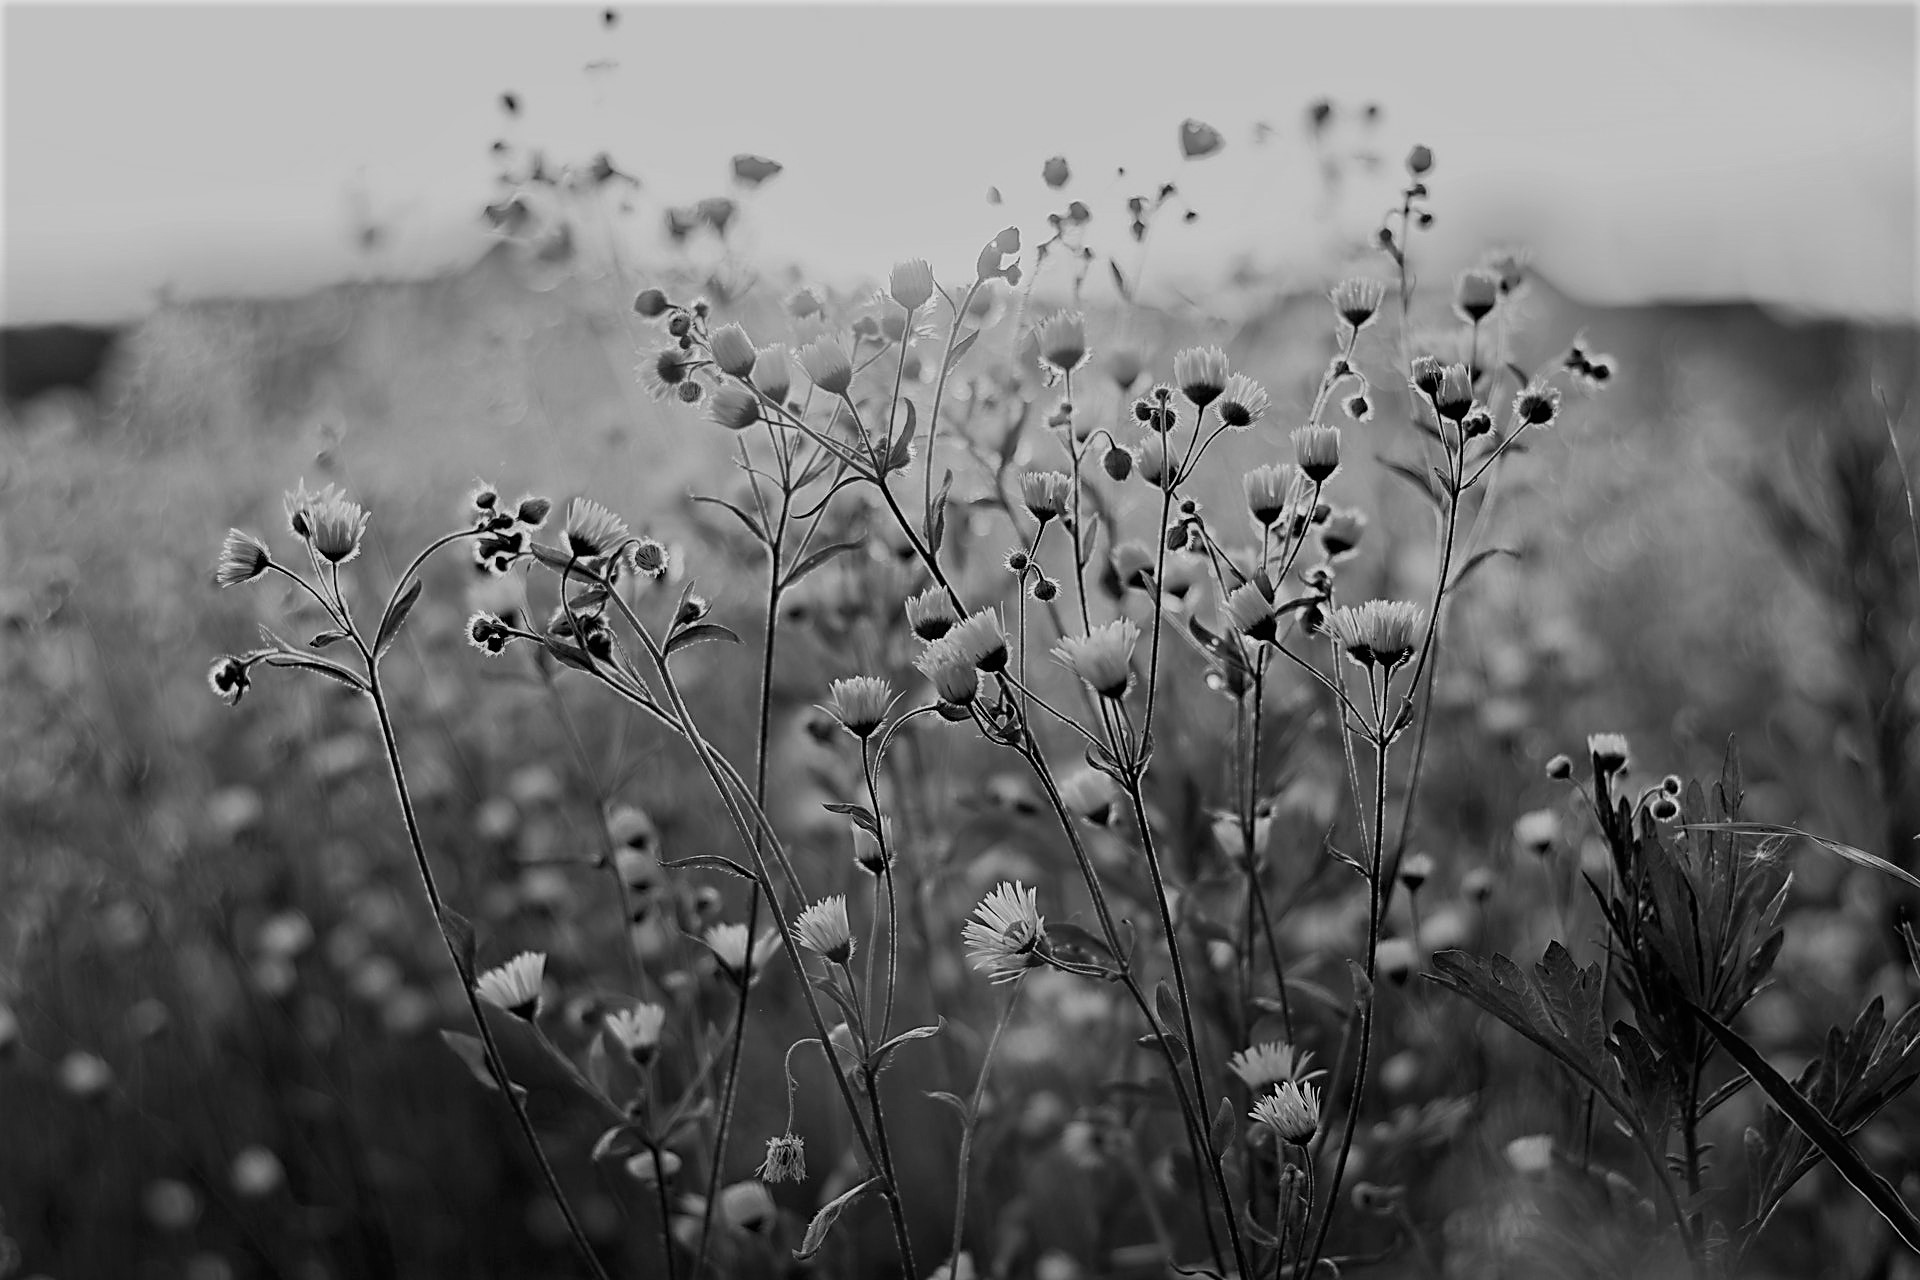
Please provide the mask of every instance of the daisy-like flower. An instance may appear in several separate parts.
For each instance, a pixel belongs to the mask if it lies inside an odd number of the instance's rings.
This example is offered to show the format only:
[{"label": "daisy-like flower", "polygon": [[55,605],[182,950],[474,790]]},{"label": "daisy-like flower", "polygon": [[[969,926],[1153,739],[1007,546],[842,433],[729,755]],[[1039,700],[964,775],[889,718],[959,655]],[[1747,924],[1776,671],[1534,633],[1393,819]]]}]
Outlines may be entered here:
[{"label": "daisy-like flower", "polygon": [[864,826],[857,823],[851,825],[855,864],[870,875],[879,876],[885,873],[892,864],[894,855],[893,842],[891,838],[892,825],[890,817],[882,819],[882,825],[888,839],[884,841]]},{"label": "daisy-like flower", "polygon": [[778,1212],[777,1207],[765,1184],[757,1180],[744,1180],[724,1188],[720,1193],[718,1201],[719,1216],[726,1225],[751,1233],[762,1233],[777,1220]]},{"label": "daisy-like flower", "polygon": [[1225,608],[1229,622],[1238,631],[1257,642],[1268,643],[1273,641],[1277,633],[1277,619],[1272,602],[1256,583],[1248,582],[1230,592],[1225,601]]},{"label": "daisy-like flower", "polygon": [[1417,636],[1424,614],[1418,606],[1409,602],[1375,599],[1359,605],[1338,608],[1328,617],[1328,624],[1351,660],[1362,667],[1383,666],[1390,672],[1412,657],[1417,645]]},{"label": "daisy-like flower", "polygon": [[997,983],[1015,980],[1027,969],[1043,964],[1046,941],[1043,919],[1038,912],[1036,891],[1017,883],[1003,882],[986,896],[962,931],[970,965]]},{"label": "daisy-like flower", "polygon": [[1042,524],[1065,513],[1068,509],[1072,491],[1072,480],[1064,473],[1057,471],[1028,471],[1021,478],[1022,498],[1030,514]]},{"label": "daisy-like flower", "polygon": [[1292,467],[1285,464],[1275,464],[1256,468],[1243,476],[1243,486],[1249,510],[1257,522],[1264,527],[1270,527],[1281,517],[1294,495],[1296,473]]},{"label": "daisy-like flower", "polygon": [[1336,285],[1329,295],[1335,312],[1346,326],[1356,332],[1363,328],[1375,318],[1384,300],[1386,287],[1384,282],[1376,279],[1350,278]]},{"label": "daisy-like flower", "polygon": [[1341,507],[1332,509],[1320,530],[1320,540],[1322,548],[1329,560],[1337,560],[1351,553],[1359,544],[1367,526],[1367,514],[1358,508]]},{"label": "daisy-like flower", "polygon": [[1624,735],[1617,733],[1599,733],[1588,736],[1587,744],[1596,774],[1609,775],[1618,772],[1626,766],[1630,758],[1629,742]]},{"label": "daisy-like flower", "polygon": [[1218,410],[1222,423],[1232,429],[1245,429],[1258,422],[1269,408],[1269,396],[1261,385],[1245,375],[1236,373],[1229,377],[1221,397]]},{"label": "daisy-like flower", "polygon": [[1437,357],[1429,354],[1415,356],[1410,367],[1409,382],[1418,391],[1430,399],[1437,394],[1444,380],[1445,366]]},{"label": "daisy-like flower", "polygon": [[945,588],[934,585],[905,600],[905,612],[909,625],[918,639],[929,642],[942,638],[960,618]]},{"label": "daisy-like flower", "polygon": [[1112,350],[1105,358],[1104,364],[1108,374],[1123,395],[1139,380],[1145,370],[1145,361],[1138,351],[1130,347],[1121,347]]},{"label": "daisy-like flower", "polygon": [[794,925],[795,942],[834,963],[844,965],[851,959],[854,948],[844,895],[832,895],[814,903],[801,912]]},{"label": "daisy-like flower", "polygon": [[895,265],[890,273],[889,292],[894,301],[909,313],[928,302],[932,295],[935,287],[934,275],[929,263],[923,259],[911,259]]},{"label": "daisy-like flower", "polygon": [[1340,461],[1340,428],[1309,425],[1294,430],[1291,435],[1296,461],[1300,471],[1314,484],[1324,484],[1338,469]]},{"label": "daisy-like flower", "polygon": [[1521,847],[1536,856],[1545,856],[1559,841],[1561,834],[1561,824],[1559,816],[1554,810],[1533,810],[1520,816],[1514,823],[1514,838]]},{"label": "daisy-like flower", "polygon": [[754,385],[770,400],[777,404],[786,404],[791,388],[791,365],[784,347],[776,345],[763,349],[758,353],[751,375]]},{"label": "daisy-like flower", "polygon": [[894,691],[889,683],[881,678],[865,675],[835,680],[830,683],[827,709],[848,733],[862,740],[871,737],[882,724],[894,698]]},{"label": "daisy-like flower", "polygon": [[1454,305],[1456,312],[1471,324],[1477,324],[1493,311],[1501,295],[1500,278],[1490,272],[1478,269],[1465,271],[1456,282]]},{"label": "daisy-like flower", "polygon": [[800,350],[799,357],[802,368],[819,389],[830,395],[844,395],[850,387],[853,374],[850,356],[834,339],[823,337]]},{"label": "daisy-like flower", "polygon": [[255,536],[233,527],[229,530],[224,540],[214,573],[215,582],[221,589],[251,581],[265,573],[272,561],[266,544]]},{"label": "daisy-like flower", "polygon": [[564,540],[570,553],[580,559],[589,559],[615,552],[631,535],[623,520],[604,505],[586,497],[574,497],[568,504]]},{"label": "daisy-like flower", "polygon": [[475,991],[480,998],[529,1022],[534,1020],[539,1012],[546,960],[544,953],[530,951],[521,953],[502,965],[481,974],[475,984]]},{"label": "daisy-like flower", "polygon": [[1412,893],[1417,893],[1433,875],[1435,870],[1435,863],[1431,855],[1423,852],[1417,852],[1407,856],[1401,864],[1398,876],[1401,883]]},{"label": "daisy-like flower", "polygon": [[718,924],[709,927],[701,940],[713,952],[723,972],[737,984],[751,963],[752,977],[757,980],[766,962],[779,947],[778,937],[770,931],[764,933],[750,945],[747,927],[740,924]]},{"label": "daisy-like flower", "polygon": [[1100,696],[1112,700],[1123,699],[1132,680],[1132,656],[1140,635],[1139,627],[1129,619],[1123,618],[1091,629],[1085,637],[1068,637],[1052,650],[1053,655]]},{"label": "daisy-like flower", "polygon": [[1174,381],[1184,396],[1199,409],[1203,409],[1223,394],[1229,380],[1228,358],[1219,347],[1187,349],[1177,354],[1174,363]]},{"label": "daisy-like flower", "polygon": [[235,656],[227,655],[217,660],[209,670],[207,679],[210,687],[216,695],[231,706],[237,704],[250,686],[250,664]]},{"label": "daisy-like flower", "polygon": [[679,395],[683,387],[698,385],[690,382],[695,366],[694,356],[674,346],[660,349],[650,354],[640,367],[641,381],[653,399],[663,401]]},{"label": "daisy-like flower", "polygon": [[1323,1073],[1310,1069],[1313,1056],[1310,1051],[1298,1051],[1290,1044],[1275,1041],[1258,1044],[1238,1052],[1230,1059],[1229,1067],[1249,1089],[1257,1093],[1270,1086],[1289,1081],[1302,1084]]},{"label": "daisy-like flower", "polygon": [[1155,556],[1153,551],[1141,543],[1129,541],[1121,544],[1113,549],[1111,556],[1114,575],[1122,589],[1147,591],[1151,589],[1155,568]]},{"label": "daisy-like flower", "polygon": [[1435,411],[1443,418],[1456,423],[1464,419],[1473,407],[1473,390],[1470,372],[1465,365],[1457,363],[1444,367],[1438,387],[1431,396]]},{"label": "daisy-like flower", "polygon": [[785,1181],[801,1182],[806,1176],[804,1149],[804,1139],[791,1133],[767,1139],[765,1159],[755,1172],[766,1183],[775,1184]]},{"label": "daisy-like flower", "polygon": [[1008,640],[998,613],[990,608],[973,613],[952,628],[944,642],[950,644],[976,668],[990,674],[1004,669],[1009,658]]},{"label": "daisy-like flower", "polygon": [[729,377],[744,378],[753,374],[758,352],[743,326],[731,322],[714,330],[710,336],[709,345],[715,364]]},{"label": "daisy-like flower", "polygon": [[1403,985],[1411,975],[1418,959],[1414,945],[1408,938],[1385,938],[1379,943],[1376,952],[1376,969],[1383,976],[1397,985]]},{"label": "daisy-like flower", "polygon": [[666,1009],[659,1004],[643,1003],[631,1009],[621,1009],[607,1015],[604,1024],[608,1033],[636,1064],[643,1067],[649,1064],[657,1054],[666,1016]]},{"label": "daisy-like flower", "polygon": [[753,425],[760,418],[760,398],[754,391],[736,384],[730,384],[720,388],[712,397],[707,412],[708,419],[725,429],[739,431]]},{"label": "daisy-like flower", "polygon": [[319,556],[336,565],[352,560],[358,553],[370,516],[364,509],[348,498],[337,486],[329,484],[317,492],[307,491],[303,481],[295,491],[286,495],[285,503],[289,524],[295,534],[307,542]]},{"label": "daisy-like flower", "polygon": [[492,656],[499,656],[514,637],[502,618],[488,611],[477,611],[468,620],[465,633],[468,643]]},{"label": "daisy-like flower", "polygon": [[1106,826],[1112,821],[1122,797],[1119,785],[1111,776],[1090,767],[1083,766],[1060,783],[1061,801],[1069,812],[1094,826]]},{"label": "daisy-like flower", "polygon": [[1523,425],[1545,427],[1552,425],[1557,416],[1561,400],[1560,391],[1550,386],[1534,383],[1517,394],[1514,404],[1514,415]]},{"label": "daisy-like flower", "polygon": [[1137,452],[1135,466],[1139,475],[1146,483],[1159,487],[1173,487],[1178,481],[1179,459],[1175,450],[1169,446],[1167,435],[1153,435],[1142,442]]},{"label": "daisy-like flower", "polygon": [[1318,1129],[1320,1117],[1320,1102],[1317,1089],[1311,1085],[1301,1085],[1292,1080],[1281,1081],[1273,1093],[1260,1097],[1249,1117],[1272,1130],[1282,1141],[1303,1147],[1311,1141]]},{"label": "daisy-like flower", "polygon": [[930,643],[915,659],[915,665],[931,682],[942,704],[963,708],[971,704],[978,696],[979,672],[963,650],[949,636]]},{"label": "daisy-like flower", "polygon": [[1068,374],[1078,370],[1086,361],[1089,354],[1083,317],[1077,312],[1059,312],[1039,325],[1035,333],[1036,345],[1043,360],[1061,373]]}]

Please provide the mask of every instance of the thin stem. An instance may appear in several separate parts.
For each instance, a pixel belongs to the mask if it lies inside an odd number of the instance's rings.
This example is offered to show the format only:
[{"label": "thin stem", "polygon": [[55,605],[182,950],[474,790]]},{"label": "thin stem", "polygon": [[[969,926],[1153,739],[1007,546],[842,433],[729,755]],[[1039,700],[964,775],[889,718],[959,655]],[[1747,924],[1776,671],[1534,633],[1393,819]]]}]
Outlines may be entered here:
[{"label": "thin stem", "polygon": [[970,1159],[975,1128],[986,1089],[990,1067],[997,1047],[1017,1004],[1024,977],[1024,972],[1013,984],[1008,1000],[997,1022],[983,1059],[970,1106],[964,1119],[958,1163],[957,1185],[952,1248],[948,1259],[957,1259],[962,1248],[966,1210],[969,1189]]}]

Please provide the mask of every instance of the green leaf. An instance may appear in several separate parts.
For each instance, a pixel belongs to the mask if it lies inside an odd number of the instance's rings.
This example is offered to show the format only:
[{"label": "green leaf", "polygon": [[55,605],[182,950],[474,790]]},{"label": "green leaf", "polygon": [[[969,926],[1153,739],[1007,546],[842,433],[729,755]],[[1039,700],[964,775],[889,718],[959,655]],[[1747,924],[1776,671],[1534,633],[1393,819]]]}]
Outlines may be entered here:
[{"label": "green leaf", "polygon": [[707,641],[725,641],[731,643],[741,643],[738,635],[726,627],[719,624],[702,622],[686,627],[676,632],[669,638],[664,647],[664,654],[669,656],[688,647]]},{"label": "green leaf", "polygon": [[935,554],[939,552],[943,543],[947,525],[947,508],[949,495],[954,478],[954,471],[949,467],[945,471],[943,481],[935,498],[928,531],[929,551]]},{"label": "green leaf", "polygon": [[348,638],[349,633],[345,631],[331,628],[316,635],[308,642],[310,648],[320,649]]},{"label": "green leaf", "polygon": [[970,1119],[970,1108],[966,1102],[953,1093],[944,1091],[924,1091],[926,1096],[947,1105],[956,1111],[965,1123]]},{"label": "green leaf", "polygon": [[263,660],[265,664],[271,667],[305,670],[363,693],[369,692],[358,675],[344,667],[318,657],[300,657],[290,653],[271,656]]},{"label": "green leaf", "polygon": [[1180,1008],[1175,993],[1167,980],[1163,979],[1157,985],[1155,991],[1155,1006],[1156,1014],[1165,1029],[1170,1031],[1177,1030],[1183,1026]]},{"label": "green leaf", "polygon": [[800,1247],[793,1252],[796,1260],[807,1261],[818,1253],[841,1214],[862,1194],[880,1184],[881,1179],[877,1176],[860,1183],[821,1207],[809,1224]]},{"label": "green leaf", "polygon": [[826,803],[822,806],[829,811],[847,816],[878,839],[881,835],[879,824],[872,813],[862,805],[855,803]]},{"label": "green leaf", "polygon": [[1903,1201],[1891,1184],[1862,1160],[1831,1121],[1771,1066],[1762,1054],[1739,1034],[1695,1004],[1692,1011],[1723,1048],[1766,1093],[1771,1101],[1890,1225],[1908,1248],[1920,1253],[1920,1220]]},{"label": "green leaf", "polygon": [[375,657],[384,653],[395,639],[421,594],[424,583],[416,579],[408,589],[395,598],[383,617],[377,632],[374,648]]},{"label": "green leaf", "polygon": [[1122,299],[1128,302],[1133,302],[1132,293],[1121,268],[1117,261],[1109,259],[1110,272],[1117,292]]}]

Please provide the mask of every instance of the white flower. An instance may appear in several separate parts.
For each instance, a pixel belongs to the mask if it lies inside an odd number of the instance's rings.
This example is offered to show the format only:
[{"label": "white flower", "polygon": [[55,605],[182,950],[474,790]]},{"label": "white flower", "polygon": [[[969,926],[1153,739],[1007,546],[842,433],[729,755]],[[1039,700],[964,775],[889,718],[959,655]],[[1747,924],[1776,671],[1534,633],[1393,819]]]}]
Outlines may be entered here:
[{"label": "white flower", "polygon": [[501,966],[482,973],[475,984],[475,990],[481,999],[530,1022],[537,1016],[544,979],[546,956],[542,953],[529,951],[521,953]]},{"label": "white flower", "polygon": [[1311,1141],[1318,1129],[1320,1114],[1320,1103],[1317,1090],[1311,1085],[1302,1086],[1291,1080],[1280,1082],[1274,1093],[1260,1097],[1249,1117],[1266,1126],[1286,1142],[1302,1146]]},{"label": "white flower", "polygon": [[1282,1042],[1265,1042],[1237,1052],[1229,1062],[1229,1067],[1249,1089],[1257,1092],[1269,1086],[1288,1081],[1305,1082],[1323,1073],[1309,1069],[1313,1054],[1309,1051],[1297,1051],[1289,1044]]},{"label": "white flower", "polygon": [[997,983],[1014,980],[1028,968],[1042,964],[1045,945],[1044,922],[1037,909],[1037,891],[1017,883],[1003,882],[987,895],[975,912],[976,920],[967,922],[962,931],[970,965]]},{"label": "white flower", "polygon": [[657,1052],[667,1012],[660,1004],[644,1003],[632,1009],[617,1010],[606,1017],[605,1027],[614,1040],[640,1065],[648,1064]]},{"label": "white flower", "polygon": [[834,963],[845,965],[851,957],[854,948],[844,895],[832,895],[809,906],[799,915],[794,927],[795,942]]},{"label": "white flower", "polygon": [[1129,619],[1124,618],[1091,629],[1085,637],[1067,637],[1051,652],[1101,697],[1115,701],[1125,696],[1132,677],[1132,657],[1140,635],[1139,627]]}]

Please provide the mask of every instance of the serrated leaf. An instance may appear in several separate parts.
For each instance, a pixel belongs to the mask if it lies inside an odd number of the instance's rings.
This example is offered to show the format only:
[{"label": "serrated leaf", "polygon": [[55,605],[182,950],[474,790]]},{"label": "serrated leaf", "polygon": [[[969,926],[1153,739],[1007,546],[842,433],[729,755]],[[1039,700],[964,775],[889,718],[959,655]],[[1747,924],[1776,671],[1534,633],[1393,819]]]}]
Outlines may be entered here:
[{"label": "serrated leaf", "polygon": [[710,641],[724,641],[730,643],[740,643],[740,637],[727,627],[716,623],[702,622],[683,628],[672,635],[664,645],[664,653],[668,656],[694,645]]},{"label": "serrated leaf", "polygon": [[417,578],[408,589],[395,598],[383,617],[377,632],[374,648],[375,657],[381,655],[393,642],[422,593],[423,583]]},{"label": "serrated leaf", "polygon": [[828,1235],[844,1211],[862,1194],[880,1183],[880,1177],[874,1177],[858,1184],[821,1207],[809,1224],[800,1247],[794,1250],[794,1257],[801,1261],[809,1260],[822,1248]]}]

